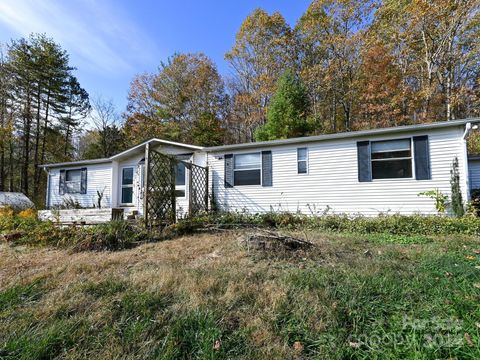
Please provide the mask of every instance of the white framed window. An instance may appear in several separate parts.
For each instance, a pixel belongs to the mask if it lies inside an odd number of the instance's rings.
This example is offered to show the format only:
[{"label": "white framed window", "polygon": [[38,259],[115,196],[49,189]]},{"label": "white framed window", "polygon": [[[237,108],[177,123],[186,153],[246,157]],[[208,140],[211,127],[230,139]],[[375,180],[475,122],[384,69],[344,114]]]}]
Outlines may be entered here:
[{"label": "white framed window", "polygon": [[239,154],[234,154],[234,186],[245,185],[261,185],[261,155],[260,151],[255,153]]},{"label": "white framed window", "polygon": [[185,197],[186,191],[186,167],[184,163],[180,161],[178,161],[175,170],[175,191],[176,197]]},{"label": "white framed window", "polygon": [[381,141],[373,141],[371,144],[371,155],[372,179],[385,179],[408,178],[412,178],[413,176],[412,151],[411,138],[404,138],[406,139],[401,139]]},{"label": "white framed window", "polygon": [[66,170],[65,173],[65,193],[71,193],[69,194],[77,193],[81,193],[81,185],[82,173],[81,169],[73,169],[71,170]]},{"label": "white framed window", "polygon": [[121,180],[121,204],[125,205],[129,205],[133,204],[133,183],[134,171],[134,167],[123,167],[122,169]]},{"label": "white framed window", "polygon": [[308,149],[306,148],[297,148],[297,173],[300,174],[308,174]]}]

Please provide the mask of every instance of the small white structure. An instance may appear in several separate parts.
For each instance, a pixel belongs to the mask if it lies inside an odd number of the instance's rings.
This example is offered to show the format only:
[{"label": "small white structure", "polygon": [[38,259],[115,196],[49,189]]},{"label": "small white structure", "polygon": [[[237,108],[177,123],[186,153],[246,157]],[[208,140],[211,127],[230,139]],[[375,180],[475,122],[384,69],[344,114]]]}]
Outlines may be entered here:
[{"label": "small white structure", "polygon": [[11,207],[15,211],[20,211],[31,208],[35,207],[34,203],[26,196],[22,193],[16,192],[0,192],[0,207]]},{"label": "small white structure", "polygon": [[[465,200],[469,200],[471,184],[480,187],[480,170],[474,159],[470,172],[466,148],[466,140],[473,124],[478,123],[480,119],[461,120],[343,133],[261,142],[229,145],[206,148],[158,139],[150,140],[109,158],[56,164],[42,165],[48,172],[47,207],[55,207],[67,201],[77,202],[84,207],[98,206],[99,199],[103,208],[124,208],[127,214],[134,210],[143,213],[143,201],[145,166],[144,162],[146,145],[159,152],[174,156],[181,160],[208,167],[209,191],[220,209],[231,211],[247,211],[252,213],[274,211],[289,211],[315,215],[330,212],[373,216],[382,213],[421,214],[433,214],[437,212],[432,200],[417,194],[425,191],[437,189],[446,195],[450,195],[450,172],[454,159],[458,158],[462,194]],[[180,164],[176,172],[177,212],[187,212],[189,201],[189,172]]]}]

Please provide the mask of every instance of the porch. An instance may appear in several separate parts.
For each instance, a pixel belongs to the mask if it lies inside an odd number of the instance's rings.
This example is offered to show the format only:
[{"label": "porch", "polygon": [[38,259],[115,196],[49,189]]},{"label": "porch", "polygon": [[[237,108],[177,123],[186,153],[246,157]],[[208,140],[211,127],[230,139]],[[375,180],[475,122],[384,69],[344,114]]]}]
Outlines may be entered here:
[{"label": "porch", "polygon": [[[115,159],[111,167],[112,197],[106,206],[101,206],[101,198],[97,200],[93,199],[89,202],[94,204],[92,209],[89,204],[84,208],[77,209],[65,208],[43,210],[39,212],[39,218],[61,224],[77,224],[86,225],[102,223],[117,219],[143,219],[147,226],[164,226],[175,222],[180,218],[197,215],[198,213],[208,211],[208,168],[192,163],[195,159],[192,153],[172,154],[159,147],[152,147],[148,144],[134,154],[129,153],[128,157]],[[90,180],[96,178],[94,173],[89,176]]]}]

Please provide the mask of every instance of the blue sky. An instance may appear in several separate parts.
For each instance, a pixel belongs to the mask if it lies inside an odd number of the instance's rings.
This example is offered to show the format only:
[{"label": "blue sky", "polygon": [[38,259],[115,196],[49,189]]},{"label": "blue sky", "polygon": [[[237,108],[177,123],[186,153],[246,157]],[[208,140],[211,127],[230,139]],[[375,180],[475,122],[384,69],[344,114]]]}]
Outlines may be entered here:
[{"label": "blue sky", "polygon": [[164,0],[159,1],[149,0],[0,0],[0,42],[7,42],[11,39],[37,32],[45,33],[56,40],[71,55],[71,63],[78,68],[76,74],[82,84],[91,95],[112,99],[120,112],[124,110],[130,81],[135,74],[145,72],[153,72],[161,61],[176,52],[203,52],[214,60],[222,74],[227,75],[230,71],[228,65],[224,60],[224,55],[233,45],[236,33],[245,17],[259,6],[270,13],[279,10],[292,26],[309,5],[310,0],[250,0],[224,1]]}]

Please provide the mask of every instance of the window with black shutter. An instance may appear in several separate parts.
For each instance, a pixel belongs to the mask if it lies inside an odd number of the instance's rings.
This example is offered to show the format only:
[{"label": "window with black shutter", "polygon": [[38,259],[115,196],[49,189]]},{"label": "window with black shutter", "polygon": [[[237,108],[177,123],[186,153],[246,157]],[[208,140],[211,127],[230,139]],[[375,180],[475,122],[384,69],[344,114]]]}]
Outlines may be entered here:
[{"label": "window with black shutter", "polygon": [[412,159],[411,138],[404,139],[381,141],[375,141],[371,143],[371,159],[372,179],[412,178]]},{"label": "window with black shutter", "polygon": [[234,184],[235,186],[244,185],[261,185],[261,155],[260,151],[255,153],[239,154],[234,154],[234,163],[233,170]]}]

